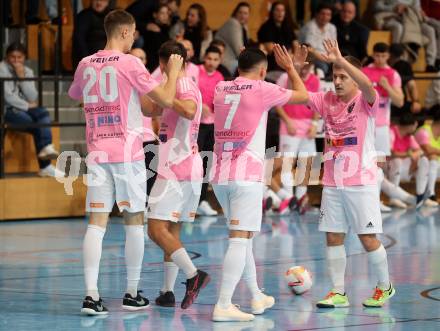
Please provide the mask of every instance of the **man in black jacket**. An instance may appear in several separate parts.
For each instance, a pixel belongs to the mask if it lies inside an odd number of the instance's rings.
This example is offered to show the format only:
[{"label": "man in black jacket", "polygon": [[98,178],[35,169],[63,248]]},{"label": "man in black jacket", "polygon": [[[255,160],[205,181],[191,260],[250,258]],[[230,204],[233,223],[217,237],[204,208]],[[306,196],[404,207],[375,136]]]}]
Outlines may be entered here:
[{"label": "man in black jacket", "polygon": [[343,3],[339,16],[336,17],[334,23],[337,29],[337,37],[339,46],[343,55],[350,55],[355,57],[362,61],[367,55],[366,49],[369,36],[369,29],[355,20],[356,14],[356,6],[354,2],[350,1],[347,1]]},{"label": "man in black jacket", "polygon": [[104,28],[104,19],[106,15],[111,9],[109,4],[110,0],[92,0],[90,7],[85,9],[79,13],[76,19],[73,35],[73,39],[72,56],[75,69],[81,59],[98,51],[104,48],[107,40]]}]

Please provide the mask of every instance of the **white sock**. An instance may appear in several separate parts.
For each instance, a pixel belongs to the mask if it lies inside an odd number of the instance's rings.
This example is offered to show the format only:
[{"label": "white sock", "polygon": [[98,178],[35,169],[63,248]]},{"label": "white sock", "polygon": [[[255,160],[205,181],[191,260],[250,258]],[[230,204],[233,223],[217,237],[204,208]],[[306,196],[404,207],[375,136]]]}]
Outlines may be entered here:
[{"label": "white sock", "polygon": [[282,200],[288,199],[292,197],[293,197],[293,193],[283,188],[281,188],[277,193],[278,197]]},{"label": "white sock", "polygon": [[164,265],[164,281],[162,289],[161,289],[164,293],[168,291],[174,292],[174,287],[177,277],[179,271],[179,267],[173,262],[166,262],[165,260]]},{"label": "white sock", "polygon": [[229,246],[224,259],[223,267],[222,280],[220,290],[219,299],[217,303],[221,308],[226,309],[231,305],[231,300],[235,289],[243,273],[245,267],[248,239],[242,238],[229,238]]},{"label": "white sock", "polygon": [[242,278],[246,283],[251,293],[254,300],[261,300],[263,296],[257,282],[256,267],[253,252],[253,239],[249,239],[247,244],[246,257],[246,263],[244,269]]},{"label": "white sock", "polygon": [[173,261],[178,267],[180,269],[185,273],[187,279],[191,279],[197,275],[197,270],[186,251],[183,247],[170,254]]},{"label": "white sock", "polygon": [[429,160],[425,157],[421,157],[418,162],[418,165],[416,173],[416,194],[419,195],[423,195],[426,190],[428,184],[429,168]]},{"label": "white sock", "polygon": [[400,187],[393,184],[385,178],[382,182],[382,190],[386,195],[392,199],[397,199],[405,202],[409,204],[415,204],[416,202],[415,196],[412,195],[407,192]]},{"label": "white sock", "polygon": [[384,176],[383,169],[379,167],[377,169],[377,185],[379,193],[379,198],[382,189],[382,185],[384,181],[385,177]]},{"label": "white sock", "polygon": [[337,293],[341,294],[345,294],[345,283],[344,281],[346,265],[346,260],[347,262],[345,247],[343,244],[338,246],[327,246],[327,256],[328,270],[333,284],[333,288]]},{"label": "white sock", "polygon": [[144,253],[144,229],[143,225],[125,225],[126,238],[125,247],[125,259],[127,271],[127,292],[134,298],[137,296],[138,286],[140,279],[142,264]]},{"label": "white sock", "polygon": [[263,198],[266,199],[268,198],[271,190],[268,186],[264,186],[263,193]]},{"label": "white sock", "polygon": [[297,186],[295,190],[295,196],[298,200],[302,198],[307,192],[307,186]]},{"label": "white sock", "polygon": [[367,253],[369,263],[373,270],[378,280],[378,287],[384,289],[388,289],[390,286],[389,273],[388,269],[387,254],[385,249],[382,243],[377,250]]},{"label": "white sock", "polygon": [[84,271],[87,296],[91,296],[96,302],[100,298],[97,285],[98,281],[99,267],[102,249],[102,243],[104,235],[106,230],[96,225],[88,225],[83,244],[83,255]]},{"label": "white sock", "polygon": [[428,184],[428,188],[430,196],[435,195],[435,186],[437,178],[438,170],[438,164],[439,164],[437,160],[430,160],[429,163],[429,169]]},{"label": "white sock", "polygon": [[391,183],[397,186],[399,186],[401,179],[401,178],[402,158],[394,158],[390,160],[389,165],[389,176],[388,176]]}]

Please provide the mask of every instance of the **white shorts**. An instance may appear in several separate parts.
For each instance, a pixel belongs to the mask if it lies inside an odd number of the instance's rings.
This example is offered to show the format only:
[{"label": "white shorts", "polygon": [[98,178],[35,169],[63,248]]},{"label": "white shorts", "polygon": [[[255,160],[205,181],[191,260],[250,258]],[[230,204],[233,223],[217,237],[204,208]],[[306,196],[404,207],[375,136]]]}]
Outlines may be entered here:
[{"label": "white shorts", "polygon": [[280,153],[292,153],[296,157],[301,153],[308,154],[303,157],[312,156],[316,156],[316,148],[315,139],[303,138],[294,136],[284,135],[280,135]]},{"label": "white shorts", "polygon": [[148,218],[176,222],[193,222],[195,218],[200,198],[202,183],[201,182],[180,181],[157,178],[150,193],[147,212]]},{"label": "white shorts", "polygon": [[384,126],[380,127],[376,127],[375,140],[375,148],[377,152],[381,152],[382,153],[386,156],[390,156],[391,154],[391,150],[390,131],[390,127],[388,126]]},{"label": "white shorts", "polygon": [[374,184],[370,186],[360,186],[346,187],[339,189],[335,187],[324,187],[322,195],[321,210],[319,221],[319,230],[324,232],[343,233],[347,233],[350,227],[357,234],[371,234],[382,233],[382,219],[380,209],[379,190]]},{"label": "white shorts", "polygon": [[114,204],[116,202],[120,211],[126,210],[131,213],[144,212],[146,203],[146,173],[145,160],[126,163],[105,163],[88,165],[87,184],[86,212],[111,212]]},{"label": "white shorts", "polygon": [[226,185],[213,184],[213,189],[226,217],[228,224],[230,230],[234,230],[258,232],[261,230],[262,214],[262,206],[264,186],[262,182],[251,182],[240,181],[236,182],[230,182]]}]

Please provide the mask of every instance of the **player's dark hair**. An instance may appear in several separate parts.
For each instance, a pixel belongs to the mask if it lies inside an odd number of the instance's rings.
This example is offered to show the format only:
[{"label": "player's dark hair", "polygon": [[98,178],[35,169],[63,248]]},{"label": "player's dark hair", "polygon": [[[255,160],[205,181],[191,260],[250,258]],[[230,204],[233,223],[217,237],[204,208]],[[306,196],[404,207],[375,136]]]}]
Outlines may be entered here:
[{"label": "player's dark hair", "polygon": [[18,42],[13,42],[7,47],[6,51],[6,55],[8,55],[13,52],[17,51],[21,53],[26,56],[26,47],[22,44]]},{"label": "player's dark hair", "polygon": [[398,122],[400,126],[411,126],[417,123],[417,120],[413,114],[409,113],[404,113],[406,114],[402,114],[399,118],[399,120]]},{"label": "player's dark hair", "polygon": [[334,9],[332,5],[328,3],[324,2],[323,2],[319,4],[316,11],[316,14],[320,13],[323,10],[328,10],[332,11],[333,14]]},{"label": "player's dark hair", "polygon": [[[362,67],[362,64],[359,59],[356,58],[356,57],[348,55],[349,56],[344,56],[344,59],[352,65],[359,69],[363,68]],[[341,68],[337,66],[338,65],[333,64],[333,68]]]},{"label": "player's dark hair", "polygon": [[213,46],[209,46],[206,50],[205,52],[205,56],[209,53],[215,53],[219,55],[220,56],[221,56],[221,52],[218,47]]},{"label": "player's dark hair", "polygon": [[153,7],[153,14],[155,14],[159,13],[161,9],[165,7],[168,8],[168,5],[164,3],[159,3]]},{"label": "player's dark hair", "polygon": [[171,40],[164,43],[163,43],[158,52],[159,58],[161,60],[164,62],[168,62],[168,61],[172,54],[176,54],[181,56],[184,59],[188,58],[187,57],[187,52],[184,46],[181,44],[175,41]]},{"label": "player's dark hair", "polygon": [[267,65],[267,58],[264,52],[257,48],[248,48],[246,49],[240,53],[238,60],[238,69],[242,72],[247,72],[251,71],[257,66],[262,63],[266,63]]},{"label": "player's dark hair", "polygon": [[226,44],[223,40],[215,39],[210,43],[209,47],[210,46],[221,47],[226,48]]},{"label": "player's dark hair", "polygon": [[390,54],[396,58],[399,58],[404,54],[405,50],[404,46],[402,44],[394,43],[390,45],[389,50]]},{"label": "player's dark hair", "polygon": [[238,3],[236,7],[234,9],[231,16],[234,17],[236,16],[238,12],[242,7],[246,7],[250,9],[251,7],[249,3],[247,2],[242,2]]},{"label": "player's dark hair", "polygon": [[104,27],[107,37],[113,36],[118,30],[121,26],[126,25],[130,25],[135,24],[135,20],[133,16],[129,13],[123,10],[119,9],[110,12],[105,16],[104,21]]},{"label": "player's dark hair", "polygon": [[388,53],[389,51],[389,46],[385,43],[381,42],[377,42],[379,43],[374,44],[373,49],[373,53]]}]

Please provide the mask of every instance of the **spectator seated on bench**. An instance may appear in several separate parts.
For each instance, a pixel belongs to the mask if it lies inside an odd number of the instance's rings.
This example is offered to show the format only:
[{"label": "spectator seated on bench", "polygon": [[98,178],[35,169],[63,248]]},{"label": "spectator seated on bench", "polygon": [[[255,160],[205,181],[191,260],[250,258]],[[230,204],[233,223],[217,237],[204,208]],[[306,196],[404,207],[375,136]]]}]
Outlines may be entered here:
[{"label": "spectator seated on bench", "polygon": [[[38,94],[33,81],[5,81],[4,86],[5,110],[0,110],[5,112],[5,120],[6,124],[47,124],[51,122],[48,111],[44,108],[38,107],[37,102]],[[55,176],[56,169],[51,164],[50,160],[58,157],[58,153],[52,144],[52,135],[50,127],[33,127],[22,130],[33,135],[34,142],[36,149],[40,171],[39,175],[43,177],[50,176]],[[25,66],[26,50],[24,46],[18,43],[13,43],[7,48],[5,61],[0,62],[0,78],[30,78],[34,77],[32,70]]]}]

